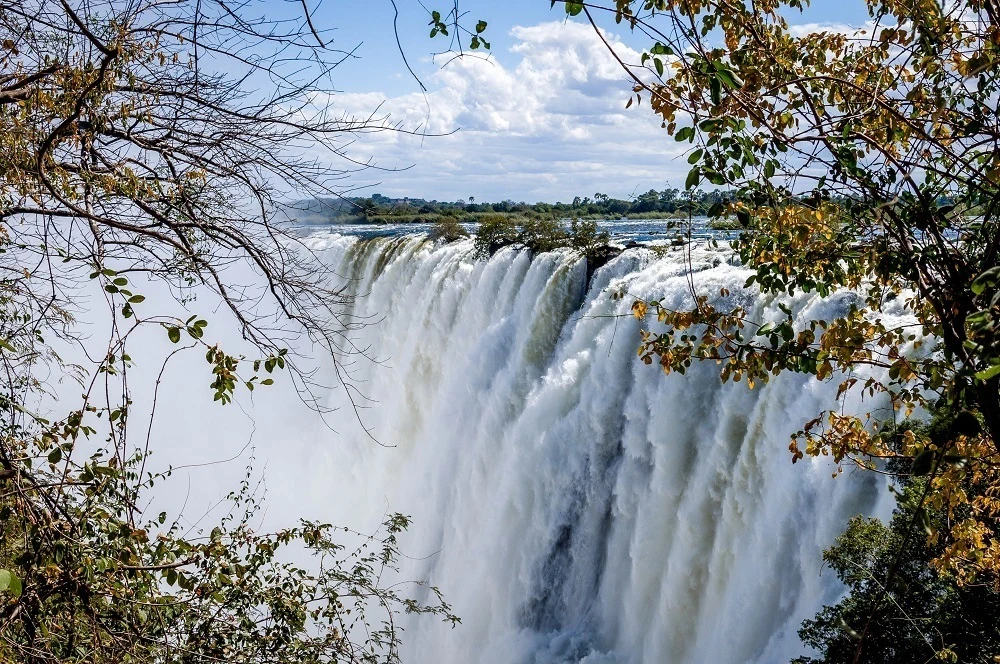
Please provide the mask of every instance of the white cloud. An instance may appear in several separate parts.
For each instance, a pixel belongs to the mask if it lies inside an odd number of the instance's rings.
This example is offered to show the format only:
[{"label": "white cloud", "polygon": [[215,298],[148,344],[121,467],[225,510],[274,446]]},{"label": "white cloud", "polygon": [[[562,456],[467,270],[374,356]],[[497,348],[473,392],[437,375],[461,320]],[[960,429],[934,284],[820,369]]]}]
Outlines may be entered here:
[{"label": "white cloud", "polygon": [[[418,137],[389,133],[363,135],[351,148],[351,155],[362,160],[372,155],[380,167],[412,169],[394,173],[363,172],[355,179],[381,183],[367,191],[444,199],[475,197],[479,200],[567,200],[599,191],[618,197],[683,181],[689,166],[677,157],[681,148],[662,129],[646,103],[628,110],[624,108],[632,85],[590,26],[572,22],[550,22],[511,30],[515,43],[507,52],[488,61],[472,58],[454,60],[427,81],[430,91],[389,98],[379,93],[337,94],[332,101],[336,107],[364,114],[379,105],[406,128],[420,128],[432,134],[455,131],[454,135]],[[605,35],[625,61],[638,61],[639,55],[612,35]]]},{"label": "white cloud", "polygon": [[874,22],[868,21],[861,25],[852,25],[844,23],[808,23],[792,25],[789,26],[789,34],[793,37],[800,38],[819,33],[839,33],[849,36],[859,36],[871,31],[874,26]]}]

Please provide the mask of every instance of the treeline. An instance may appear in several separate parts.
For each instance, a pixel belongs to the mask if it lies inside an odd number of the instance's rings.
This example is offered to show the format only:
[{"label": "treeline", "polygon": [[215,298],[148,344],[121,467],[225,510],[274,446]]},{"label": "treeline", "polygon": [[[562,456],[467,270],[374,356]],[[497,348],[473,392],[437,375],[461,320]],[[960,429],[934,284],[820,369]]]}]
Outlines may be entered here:
[{"label": "treeline", "polygon": [[727,192],[698,190],[687,192],[677,188],[668,188],[661,191],[652,190],[628,199],[617,199],[598,192],[592,197],[575,197],[570,203],[531,203],[506,200],[498,202],[476,202],[474,197],[453,202],[410,198],[390,198],[377,193],[367,197],[357,197],[338,199],[323,198],[293,203],[284,210],[287,217],[300,223],[320,224],[329,223],[389,223],[438,222],[443,217],[451,217],[463,222],[483,222],[498,215],[523,217],[529,219],[548,219],[667,218],[705,215],[713,205],[731,200]]}]

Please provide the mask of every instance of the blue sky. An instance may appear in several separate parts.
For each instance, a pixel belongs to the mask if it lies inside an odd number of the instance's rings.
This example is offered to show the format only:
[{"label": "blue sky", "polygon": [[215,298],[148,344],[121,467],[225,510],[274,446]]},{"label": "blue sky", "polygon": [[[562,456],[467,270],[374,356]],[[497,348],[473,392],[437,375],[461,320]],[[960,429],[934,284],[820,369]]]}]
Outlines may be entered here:
[{"label": "blue sky", "polygon": [[[568,20],[558,5],[552,10],[548,0],[464,0],[462,6],[471,20],[486,19],[492,50],[489,60],[465,59],[444,65],[449,57],[432,54],[447,48],[447,40],[429,38],[426,9],[447,8],[447,0],[397,0],[399,35],[408,61],[428,89],[426,96],[406,70],[392,31],[393,7],[389,0],[323,0],[314,14],[317,25],[330,29],[335,47],[354,51],[355,56],[340,66],[329,102],[336,108],[363,114],[379,106],[404,127],[451,135],[425,138],[366,134],[351,145],[349,152],[355,159],[373,158],[380,168],[393,170],[360,172],[350,182],[365,192],[454,200],[474,196],[479,200],[555,201],[602,192],[616,197],[681,183],[688,168],[675,143],[659,127],[647,106],[624,110],[630,86],[588,25]],[[817,0],[803,15],[787,14],[792,24],[862,25],[868,17],[862,0]],[[624,54],[636,54],[645,44],[609,21],[609,34]]]}]

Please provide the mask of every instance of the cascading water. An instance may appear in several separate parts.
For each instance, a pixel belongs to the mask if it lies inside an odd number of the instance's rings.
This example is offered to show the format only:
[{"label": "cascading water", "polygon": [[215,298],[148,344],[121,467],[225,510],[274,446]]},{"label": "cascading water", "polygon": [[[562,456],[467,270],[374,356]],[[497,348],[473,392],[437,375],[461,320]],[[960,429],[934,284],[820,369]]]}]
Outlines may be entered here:
[{"label": "cascading water", "polygon": [[[343,430],[333,451],[342,489],[335,509],[343,515],[376,519],[386,509],[408,513],[415,521],[404,542],[402,578],[425,580],[440,587],[464,623],[456,629],[421,618],[404,621],[405,662],[633,662],[699,663],[781,662],[803,652],[795,633],[801,621],[843,592],[832,572],[822,570],[821,554],[854,514],[887,512],[892,499],[874,474],[849,473],[834,480],[829,459],[790,463],[789,434],[834,402],[836,383],[785,374],[759,388],[720,383],[715,365],[697,365],[686,376],[668,375],[636,361],[639,322],[625,316],[635,295],[680,307],[690,300],[689,274],[699,292],[718,293],[723,286],[764,320],[781,317],[777,304],[744,287],[749,271],[728,261],[729,251],[702,246],[658,258],[645,248],[627,251],[588,277],[584,260],[567,251],[537,255],[505,248],[488,261],[474,261],[470,241],[438,246],[420,237],[366,239],[319,233],[306,242],[351,282],[358,297],[353,314],[374,322],[358,333],[357,344],[382,363],[357,363],[358,385],[377,403],[364,416],[382,447],[359,431]],[[829,317],[849,306],[850,294],[821,299],[806,294],[784,300],[800,319]],[[870,411],[879,404],[852,404]]]}]

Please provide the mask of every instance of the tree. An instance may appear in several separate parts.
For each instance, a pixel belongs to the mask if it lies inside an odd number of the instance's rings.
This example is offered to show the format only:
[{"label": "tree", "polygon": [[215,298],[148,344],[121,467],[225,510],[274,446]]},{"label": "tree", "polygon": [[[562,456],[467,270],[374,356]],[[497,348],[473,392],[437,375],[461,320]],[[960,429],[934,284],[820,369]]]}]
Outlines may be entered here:
[{"label": "tree", "polygon": [[[318,103],[339,58],[310,15],[264,17],[253,3],[174,0],[125,3],[116,0],[0,2],[0,375],[0,660],[25,662],[226,661],[241,662],[397,661],[399,644],[394,618],[400,611],[433,613],[456,620],[434,589],[425,605],[380,584],[398,556],[396,537],[409,520],[393,514],[376,534],[345,534],[335,542],[331,525],[305,522],[273,533],[257,533],[249,524],[259,505],[249,481],[230,496],[231,513],[208,532],[187,533],[173,517],[143,513],[147,495],[166,475],[146,471],[147,441],[128,430],[133,415],[130,341],[143,329],[159,330],[182,351],[204,352],[213,398],[225,406],[237,390],[267,387],[283,369],[308,401],[314,384],[283,345],[286,336],[306,334],[330,355],[351,398],[359,395],[342,360],[352,352],[349,332],[359,324],[344,313],[347,300],[318,261],[276,220],[277,202],[287,192],[328,195],[357,165],[341,158],[337,170],[302,155],[305,147],[342,158],[345,142],[358,134],[391,128],[383,117],[350,118]],[[169,307],[138,292],[159,283],[191,306],[191,285],[214,294],[238,325],[253,354],[248,359],[209,342],[206,319],[161,313]],[[74,326],[81,291],[103,295],[108,336],[91,364],[64,359],[66,347],[82,358],[95,349]],[[75,405],[55,396],[48,377],[75,377],[84,396]],[[276,553],[289,547],[312,554],[313,566],[300,568]],[[236,270],[251,271],[261,288],[232,281]],[[62,413],[34,412],[35,404],[63,408]],[[101,323],[100,308],[87,314]]]},{"label": "tree", "polygon": [[[950,512],[942,549],[932,563],[964,583],[998,583],[1000,539],[993,527],[1000,509],[1000,393],[1000,266],[1000,223],[1000,132],[995,101],[1000,86],[1000,7],[991,0],[962,0],[946,3],[899,0],[867,0],[872,25],[857,35],[837,29],[793,31],[786,17],[801,13],[800,22],[809,24],[808,4],[797,0],[748,3],[730,0],[619,0],[612,3],[564,2],[566,12],[599,26],[610,19],[650,40],[639,64],[618,60],[634,84],[633,102],[647,99],[669,136],[689,146],[688,191],[704,183],[732,191],[733,200],[713,206],[712,215],[733,214],[747,229],[735,245],[744,264],[755,270],[748,283],[767,295],[854,290],[861,296],[848,312],[831,320],[756,320],[727,293],[692,293],[692,307],[682,311],[668,310],[658,302],[634,302],[637,317],[655,316],[667,329],[644,334],[640,355],[666,372],[683,371],[696,360],[719,362],[721,379],[759,384],[786,370],[839,381],[841,399],[856,391],[880,396],[903,416],[932,406],[946,415],[951,433],[938,443],[913,431],[896,451],[880,429],[881,415],[849,416],[837,406],[805,425],[789,446],[793,462],[808,453],[876,471],[886,459],[907,458],[910,474],[928,476],[925,506]],[[912,323],[891,323],[885,309],[902,301]],[[880,369],[883,377],[859,381],[851,371],[862,366]],[[973,496],[962,491],[966,480],[987,488]],[[911,352],[923,343],[933,352]]]},{"label": "tree", "polygon": [[[943,554],[945,543],[940,539],[915,536],[913,524],[920,524],[931,533],[947,527],[948,510],[925,510],[921,505],[928,481],[927,477],[900,477],[901,490],[897,491],[897,507],[888,526],[875,519],[858,516],[851,520],[847,530],[824,555],[824,559],[850,591],[837,605],[825,607],[813,618],[804,622],[799,634],[805,644],[820,652],[820,656],[795,659],[796,664],[830,664],[914,662],[930,661],[985,662],[993,660],[1000,651],[1000,604],[997,589],[987,584],[958,585],[951,576],[934,574],[928,564]],[[906,431],[916,431],[939,444],[948,443],[949,423],[935,417],[929,426],[919,422],[904,422],[886,433],[898,445],[903,444]],[[859,636],[867,624],[865,647],[858,653]],[[973,496],[980,488],[966,482],[963,489]],[[892,585],[885,587],[883,582],[894,568]]]},{"label": "tree", "polygon": [[469,234],[454,216],[445,216],[438,220],[428,234],[431,240],[443,240],[446,242],[452,242],[469,236]]}]

